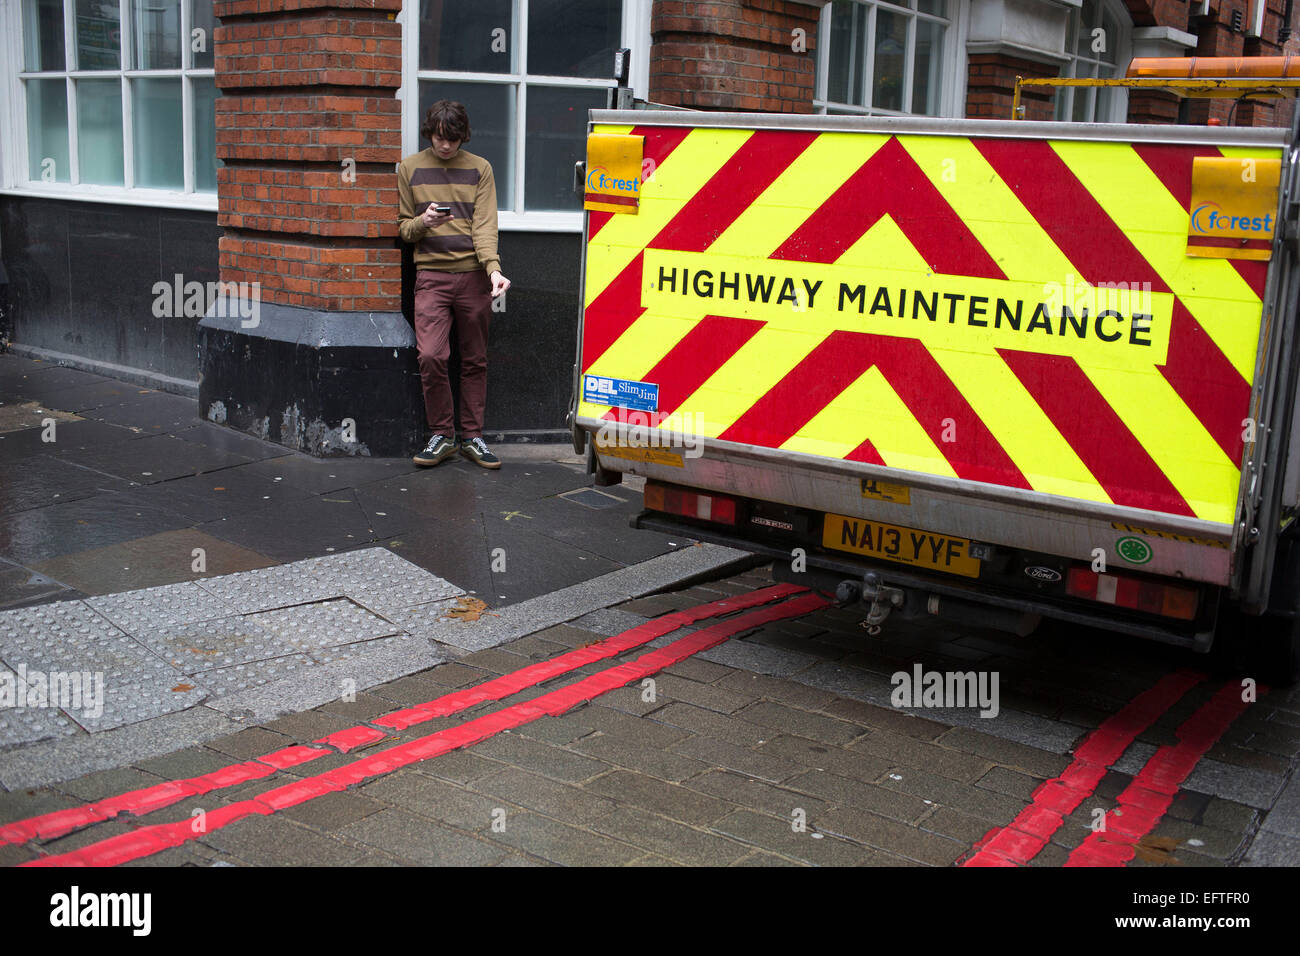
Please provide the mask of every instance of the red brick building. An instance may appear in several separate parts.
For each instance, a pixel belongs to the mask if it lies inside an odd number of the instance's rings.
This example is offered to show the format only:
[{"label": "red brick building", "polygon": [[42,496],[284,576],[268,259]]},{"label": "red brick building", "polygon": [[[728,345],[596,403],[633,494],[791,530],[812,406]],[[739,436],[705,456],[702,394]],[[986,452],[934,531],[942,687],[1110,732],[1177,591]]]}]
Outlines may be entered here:
[{"label": "red brick building", "polygon": [[[203,416],[315,453],[403,454],[422,439],[410,324],[411,264],[396,235],[394,163],[419,148],[419,116],[438,97],[465,101],[475,132],[468,148],[493,162],[499,193],[502,267],[514,284],[491,331],[488,436],[537,440],[561,435],[573,357],[582,213],[571,183],[589,109],[607,104],[616,49],[630,50],[629,86],[638,101],[695,109],[879,115],[1008,118],[1016,76],[1122,76],[1133,57],[1274,55],[1299,49],[1291,0],[593,0],[11,0],[0,7],[0,127],[11,132],[0,143],[0,330],[18,349],[200,397]],[[1024,96],[1028,119],[1281,125],[1289,121],[1290,104],[1179,101],[1165,94],[1093,89],[1038,90]],[[256,312],[197,294],[220,282],[257,290]],[[356,443],[338,438],[344,419],[355,421]]]}]

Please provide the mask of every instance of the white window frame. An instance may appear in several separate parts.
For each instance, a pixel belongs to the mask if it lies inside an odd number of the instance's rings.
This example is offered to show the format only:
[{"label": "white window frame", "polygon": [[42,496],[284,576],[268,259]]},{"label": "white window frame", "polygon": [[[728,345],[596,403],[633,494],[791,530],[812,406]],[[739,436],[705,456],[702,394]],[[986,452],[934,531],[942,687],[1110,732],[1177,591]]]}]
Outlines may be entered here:
[{"label": "white window frame", "polygon": [[[1123,76],[1131,59],[1133,22],[1126,6],[1118,0],[1096,0],[1099,20],[1096,26],[1100,26],[1102,14],[1108,13],[1119,25],[1114,51],[1116,63],[1110,64],[1090,56],[1081,58],[1077,53],[1077,41],[1080,31],[1087,30],[1090,36],[1094,27],[1082,23],[1082,4],[1069,10],[1066,34],[1066,53],[1069,57],[1068,62],[1062,65],[1060,75],[1064,78],[1079,78],[1079,64],[1086,64],[1090,71],[1094,67],[1113,70],[1112,76],[1098,78],[1118,78]],[[1077,87],[1062,87],[1057,90],[1053,117],[1060,121],[1073,122],[1074,97],[1085,96],[1093,104],[1083,122],[1122,123],[1127,122],[1128,90],[1122,87],[1109,87],[1111,98],[1110,116],[1098,116],[1096,110],[1096,96],[1099,88]]]},{"label": "white window frame", "polygon": [[[610,88],[614,86],[612,57],[610,64],[611,77],[607,79],[532,75],[525,72],[527,49],[527,0],[515,0],[515,21],[509,41],[516,44],[513,55],[514,71],[505,73],[480,73],[420,70],[418,60],[419,0],[404,0],[399,19],[403,28],[402,85],[397,95],[402,103],[402,155],[414,154],[429,145],[419,141],[419,83],[432,80],[481,83],[516,87],[518,92],[514,117],[513,209],[500,208],[498,213],[499,230],[542,232],[582,232],[584,214],[579,210],[569,212],[529,211],[524,210],[524,163],[526,146],[527,96],[529,85],[548,87]],[[647,99],[649,83],[650,25],[651,0],[610,0],[623,3],[621,46],[631,50],[632,61],[629,82],[636,98]],[[499,178],[504,173],[494,170]]]},{"label": "white window frame", "polygon": [[[896,2],[888,0],[852,0],[868,10],[868,29],[863,44],[874,34],[875,19],[879,9],[905,16],[907,23],[904,76],[904,103],[910,107],[913,90],[913,66],[915,54],[917,20],[946,23],[940,66],[942,73],[939,85],[940,106],[935,116],[953,118],[964,117],[966,74],[965,45],[969,3],[965,0],[946,0],[947,17],[936,17],[915,9],[915,0]],[[885,116],[923,115],[871,106],[860,106],[828,100],[831,20],[833,4],[828,2],[822,9],[818,30],[818,52],[814,107],[816,113],[825,114],[832,108],[840,115]],[[873,72],[874,45],[867,45],[865,58],[868,96]]]},{"label": "white window frame", "polygon": [[[65,67],[62,71],[25,72],[21,0],[3,0],[0,4],[0,62],[6,64],[4,76],[0,77],[0,123],[13,134],[4,138],[0,153],[0,193],[17,195],[170,208],[218,211],[218,194],[195,192],[193,83],[194,78],[214,78],[214,68],[191,68],[191,13],[189,0],[180,0],[181,67],[157,71],[134,69],[133,29],[134,17],[129,0],[118,0],[122,42],[119,70],[83,70],[70,68],[75,62],[75,0],[63,0]],[[180,79],[182,96],[182,152],[184,188],[180,190],[134,187],[134,122],[130,84],[136,78]],[[75,79],[118,79],[123,103],[124,186],[111,186],[75,182],[79,174],[77,96]],[[27,118],[25,80],[64,78],[66,83],[69,124],[69,175],[72,183],[51,183],[31,179],[28,163]]]}]

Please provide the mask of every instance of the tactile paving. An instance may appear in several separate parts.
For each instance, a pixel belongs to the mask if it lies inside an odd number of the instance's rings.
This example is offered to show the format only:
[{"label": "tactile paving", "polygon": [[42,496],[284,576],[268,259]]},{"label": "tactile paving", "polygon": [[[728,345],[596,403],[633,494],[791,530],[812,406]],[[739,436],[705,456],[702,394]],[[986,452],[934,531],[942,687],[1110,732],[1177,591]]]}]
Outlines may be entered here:
[{"label": "tactile paving", "polygon": [[167,675],[172,669],[161,659],[81,601],[73,601],[3,612],[0,616],[0,661],[13,670],[24,663],[29,669],[102,672],[107,682],[137,682]]},{"label": "tactile paving", "polygon": [[0,750],[48,739],[78,733],[78,727],[55,707],[48,706],[48,694],[46,706],[27,706],[27,695],[20,692],[16,674],[6,669],[0,669],[0,678],[10,683],[15,696],[13,700],[0,700]]},{"label": "tactile paving", "polygon": [[232,609],[221,600],[199,586],[197,582],[175,584],[89,598],[84,602],[127,632],[134,633],[140,629],[173,626],[224,617],[232,614]]},{"label": "tactile paving", "polygon": [[323,576],[306,574],[294,564],[243,572],[206,579],[195,582],[206,591],[225,603],[236,613],[246,614],[337,597],[346,593],[346,582]]},{"label": "tactile paving", "polygon": [[209,696],[219,698],[270,682],[318,666],[315,661],[302,653],[289,656],[258,661],[204,671],[193,677],[199,686],[210,692]]},{"label": "tactile paving", "polygon": [[368,654],[378,649],[394,646],[397,642],[419,640],[403,634],[388,637],[353,643],[337,647],[323,648],[312,652],[311,657],[318,663],[325,664],[348,660],[359,655]]},{"label": "tactile paving", "polygon": [[232,616],[195,623],[166,627],[153,627],[134,631],[133,636],[152,651],[186,674],[194,674],[250,662],[283,657],[297,653],[297,649],[260,626],[248,616]]},{"label": "tactile paving", "polygon": [[394,625],[346,599],[336,599],[327,601],[273,610],[251,615],[249,619],[275,636],[301,651],[310,653],[317,650],[390,635],[400,630]]},{"label": "tactile paving", "polygon": [[102,713],[93,717],[82,711],[68,711],[68,716],[87,731],[96,732],[108,730],[189,708],[200,703],[208,696],[208,692],[185,675],[173,670],[167,677],[156,676],[147,681],[133,683],[106,681],[105,686]]}]

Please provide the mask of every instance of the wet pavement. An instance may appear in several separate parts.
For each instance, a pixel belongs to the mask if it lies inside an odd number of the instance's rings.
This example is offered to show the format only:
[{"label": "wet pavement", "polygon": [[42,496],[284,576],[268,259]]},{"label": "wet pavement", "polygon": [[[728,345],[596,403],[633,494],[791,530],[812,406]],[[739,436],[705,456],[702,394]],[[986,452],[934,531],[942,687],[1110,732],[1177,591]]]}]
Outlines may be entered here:
[{"label": "wet pavement", "polygon": [[687,543],[628,528],[628,517],[640,510],[640,494],[630,486],[595,490],[568,446],[497,445],[506,467],[493,473],[458,457],[432,469],[418,469],[408,459],[315,458],[197,419],[197,401],[13,355],[0,355],[0,609],[190,581],[378,545],[494,606],[517,603],[671,551]]},{"label": "wet pavement", "polygon": [[[862,608],[837,608],[796,588],[775,588],[769,570],[733,552],[627,528],[641,501],[635,487],[595,489],[567,449],[496,448],[506,466],[495,474],[458,460],[424,472],[397,460],[315,460],[192,419],[193,401],[0,355],[0,690],[43,670],[100,674],[114,689],[101,704],[0,709],[0,865],[48,860],[113,865],[774,865],[1235,867],[1300,866],[1300,687],[1252,689],[1197,655],[1113,634],[1049,622],[1027,638],[939,620],[891,621],[878,637],[864,631]],[[896,698],[900,674],[978,677],[994,697],[957,705]]]}]

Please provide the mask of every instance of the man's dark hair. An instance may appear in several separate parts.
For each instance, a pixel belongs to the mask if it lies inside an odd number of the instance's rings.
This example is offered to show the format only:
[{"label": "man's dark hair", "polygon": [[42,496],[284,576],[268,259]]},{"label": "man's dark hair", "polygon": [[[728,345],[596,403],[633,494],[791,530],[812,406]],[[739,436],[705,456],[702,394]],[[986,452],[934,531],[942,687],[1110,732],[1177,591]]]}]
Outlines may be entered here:
[{"label": "man's dark hair", "polygon": [[436,102],[429,107],[420,130],[421,136],[426,140],[431,140],[435,133],[448,140],[457,140],[463,144],[470,141],[471,131],[465,107],[461,103],[444,99]]}]

